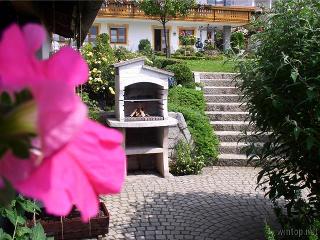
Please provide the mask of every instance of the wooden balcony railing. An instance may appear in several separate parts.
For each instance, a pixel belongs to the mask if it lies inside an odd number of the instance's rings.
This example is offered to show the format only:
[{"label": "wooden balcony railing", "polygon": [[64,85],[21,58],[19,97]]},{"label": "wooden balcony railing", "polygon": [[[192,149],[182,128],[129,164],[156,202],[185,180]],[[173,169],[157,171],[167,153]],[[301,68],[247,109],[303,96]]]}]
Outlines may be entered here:
[{"label": "wooden balcony railing", "polygon": [[[221,7],[205,5],[200,5],[197,7],[189,10],[189,13],[184,17],[178,17],[172,20],[198,21],[209,22],[219,22],[242,23],[248,23],[251,17],[251,13],[255,10],[255,8],[249,7]],[[152,19],[152,17],[146,16],[143,11],[133,4],[127,3],[110,3],[106,6],[101,8],[98,14],[98,17],[103,17],[126,18],[132,18],[145,19],[147,18]]]}]

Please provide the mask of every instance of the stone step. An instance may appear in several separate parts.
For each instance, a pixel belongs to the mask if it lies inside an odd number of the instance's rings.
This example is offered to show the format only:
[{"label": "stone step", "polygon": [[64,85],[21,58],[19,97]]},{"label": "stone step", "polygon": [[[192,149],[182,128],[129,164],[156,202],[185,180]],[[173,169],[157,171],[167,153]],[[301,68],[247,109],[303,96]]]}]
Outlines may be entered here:
[{"label": "stone step", "polygon": [[213,127],[214,130],[217,131],[245,131],[243,130],[251,131],[253,130],[253,126],[249,125],[249,122],[245,121],[212,121],[210,122]]},{"label": "stone step", "polygon": [[238,74],[236,73],[200,73],[200,80],[203,79],[232,79]]},{"label": "stone step", "polygon": [[257,142],[264,142],[267,140],[268,136],[268,135],[259,136],[259,140],[258,138],[250,134],[252,134],[252,132],[247,132],[247,135],[249,136],[245,136],[243,132],[239,131],[215,131],[215,133],[217,136],[220,142],[243,142],[245,137],[248,141]]},{"label": "stone step", "polygon": [[201,79],[200,82],[205,86],[231,86],[229,87],[235,86],[235,82],[230,79]]},{"label": "stone step", "polygon": [[235,112],[217,111],[205,111],[206,115],[208,116],[211,121],[246,121],[248,118],[249,117],[248,112]]},{"label": "stone step", "polygon": [[223,166],[247,166],[247,158],[245,154],[221,154],[218,156],[218,160],[216,165]]},{"label": "stone step", "polygon": [[212,102],[206,104],[206,110],[209,111],[238,111],[236,112],[245,111],[246,109],[246,104],[237,102],[224,103]]},{"label": "stone step", "polygon": [[239,102],[241,97],[242,96],[240,96],[236,94],[221,95],[211,94],[205,94],[204,96],[206,101],[209,103],[214,102],[219,102],[223,103],[228,102]]},{"label": "stone step", "polygon": [[237,87],[219,87],[213,86],[203,87],[204,94],[218,94],[216,95],[221,94],[236,94],[240,93]]},{"label": "stone step", "polygon": [[219,146],[219,150],[220,154],[245,154],[243,148],[248,145],[247,144],[239,142],[240,143],[234,142],[221,142]]}]

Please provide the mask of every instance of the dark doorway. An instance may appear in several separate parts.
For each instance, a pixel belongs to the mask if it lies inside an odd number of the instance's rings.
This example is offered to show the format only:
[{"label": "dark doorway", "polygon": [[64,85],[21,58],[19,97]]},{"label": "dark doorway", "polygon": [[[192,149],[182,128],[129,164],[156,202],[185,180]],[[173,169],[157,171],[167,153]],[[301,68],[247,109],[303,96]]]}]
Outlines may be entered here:
[{"label": "dark doorway", "polygon": [[161,36],[161,31],[162,33],[161,29],[154,29],[154,50],[156,51],[160,51],[162,50],[161,43],[162,42],[161,39],[162,41]]},{"label": "dark doorway", "polygon": [[[154,29],[154,50],[157,51],[165,52],[165,48],[166,48],[165,44],[164,31],[161,29]],[[170,49],[170,39],[169,35],[170,33],[168,29],[167,30],[167,41],[169,49]]]}]

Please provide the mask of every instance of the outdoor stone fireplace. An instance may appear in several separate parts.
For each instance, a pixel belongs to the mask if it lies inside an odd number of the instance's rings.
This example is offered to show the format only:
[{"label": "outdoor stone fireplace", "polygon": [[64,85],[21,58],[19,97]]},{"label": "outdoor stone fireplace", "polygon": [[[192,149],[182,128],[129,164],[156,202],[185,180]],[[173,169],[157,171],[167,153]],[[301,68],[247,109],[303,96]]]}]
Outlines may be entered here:
[{"label": "outdoor stone fireplace", "polygon": [[168,86],[168,78],[173,76],[172,73],[148,66],[144,65],[145,58],[142,57],[115,64],[116,73],[115,92],[115,116],[107,118],[107,124],[111,127],[117,128],[122,131],[125,139],[124,144],[127,156],[127,160],[128,170],[134,170],[157,169],[163,177],[169,175],[168,158],[168,127],[178,124],[176,119],[169,117],[167,108]]}]

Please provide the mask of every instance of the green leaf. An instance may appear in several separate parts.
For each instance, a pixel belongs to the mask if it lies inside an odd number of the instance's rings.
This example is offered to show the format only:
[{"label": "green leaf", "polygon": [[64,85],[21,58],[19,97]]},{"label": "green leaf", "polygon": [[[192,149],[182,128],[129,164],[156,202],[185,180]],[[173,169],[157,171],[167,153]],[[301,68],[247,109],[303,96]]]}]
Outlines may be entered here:
[{"label": "green leaf", "polygon": [[13,225],[16,225],[17,219],[17,214],[15,210],[13,209],[5,209],[5,215]]},{"label": "green leaf", "polygon": [[3,92],[1,95],[0,100],[0,104],[9,105],[13,104],[12,103],[12,100],[10,96],[7,92]]},{"label": "green leaf", "polygon": [[3,240],[12,240],[12,237],[8,234],[4,232],[2,228],[0,228],[0,239]]},{"label": "green leaf", "polygon": [[30,200],[25,200],[27,201],[23,201],[19,202],[19,203],[23,209],[27,212],[28,212],[32,213],[36,211],[39,212],[40,210],[39,206],[34,202]]},{"label": "green leaf", "polygon": [[295,68],[291,73],[291,77],[294,82],[296,82],[297,78],[299,74]]},{"label": "green leaf", "polygon": [[314,142],[314,138],[310,136],[309,137],[308,136],[306,140],[307,150],[311,150],[312,146],[313,148]]},{"label": "green leaf", "polygon": [[42,240],[46,239],[46,235],[43,228],[41,224],[40,225],[39,223],[35,225],[32,229],[31,235],[30,238],[32,240]]},{"label": "green leaf", "polygon": [[299,136],[301,131],[299,127],[295,127],[294,130],[295,141],[296,140],[297,140]]},{"label": "green leaf", "polygon": [[29,236],[31,234],[32,230],[30,228],[23,226],[19,226],[21,227],[17,227],[17,228],[16,232],[17,231],[16,235],[21,237],[24,236]]},{"label": "green leaf", "polygon": [[15,190],[13,188],[9,182],[5,180],[4,181],[5,186],[1,188],[0,189],[0,204],[1,206],[5,206],[9,205],[11,201],[15,198],[16,194]]}]

